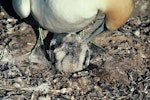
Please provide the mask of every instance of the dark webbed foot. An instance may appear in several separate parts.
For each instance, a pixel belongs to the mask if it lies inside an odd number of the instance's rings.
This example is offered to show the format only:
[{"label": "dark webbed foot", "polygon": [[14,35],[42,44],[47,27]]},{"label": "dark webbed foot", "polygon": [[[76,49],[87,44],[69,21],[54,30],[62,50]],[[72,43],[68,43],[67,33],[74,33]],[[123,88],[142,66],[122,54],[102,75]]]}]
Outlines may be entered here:
[{"label": "dark webbed foot", "polygon": [[46,52],[44,42],[45,35],[44,37],[43,29],[41,28],[39,28],[39,34],[37,42],[35,45],[35,46],[31,52],[31,54],[29,56],[30,61],[35,63],[42,64],[46,66],[51,66],[51,64],[48,60],[46,56]]},{"label": "dark webbed foot", "polygon": [[106,20],[105,16],[101,16],[101,14],[100,12],[97,16],[97,20],[96,21],[93,25],[92,27],[87,34],[83,37],[82,42],[82,44],[86,43],[84,44],[88,43],[94,39],[92,38],[94,38],[98,35],[107,31],[108,29],[107,30],[105,21]]}]

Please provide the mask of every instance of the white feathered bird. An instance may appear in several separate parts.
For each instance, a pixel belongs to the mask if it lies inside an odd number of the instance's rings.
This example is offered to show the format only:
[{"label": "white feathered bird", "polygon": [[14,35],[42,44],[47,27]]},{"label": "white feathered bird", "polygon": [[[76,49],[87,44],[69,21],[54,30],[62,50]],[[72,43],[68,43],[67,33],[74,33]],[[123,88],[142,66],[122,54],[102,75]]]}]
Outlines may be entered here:
[{"label": "white feathered bird", "polygon": [[[90,41],[98,34],[104,31],[105,31],[105,27],[109,30],[115,30],[122,26],[127,20],[130,16],[132,12],[134,7],[134,3],[133,0],[13,0],[13,5],[14,9],[18,15],[22,18],[24,18],[28,17],[31,12],[33,16],[38,23],[43,27],[49,31],[55,33],[71,33],[69,34],[75,33],[81,30],[82,30],[93,21],[98,14],[99,12],[103,12],[106,16],[105,18],[97,21],[96,22],[93,27],[89,32],[89,35],[82,39],[84,40],[80,40],[82,46],[81,47],[81,55],[79,55],[79,58],[81,58],[86,57],[86,53],[84,53],[88,51],[88,48],[86,44]],[[56,56],[56,60],[57,58],[58,62],[56,62],[56,66],[59,71],[72,72],[79,71],[83,69],[84,61],[85,63],[85,58],[81,62],[80,60],[76,61],[76,62],[75,66],[71,65],[72,64],[73,58],[69,64],[64,64],[67,63],[67,59],[69,61],[68,55],[66,55],[65,51],[60,51],[65,47],[60,47],[59,50],[55,50]],[[63,57],[59,57],[59,53],[64,54]]]}]

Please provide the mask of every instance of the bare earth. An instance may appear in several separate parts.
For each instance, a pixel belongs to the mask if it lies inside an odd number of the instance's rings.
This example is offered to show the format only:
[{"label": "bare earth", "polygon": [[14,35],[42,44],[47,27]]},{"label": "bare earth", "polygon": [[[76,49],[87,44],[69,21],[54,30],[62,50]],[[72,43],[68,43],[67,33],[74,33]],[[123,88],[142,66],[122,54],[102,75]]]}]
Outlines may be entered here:
[{"label": "bare earth", "polygon": [[[150,12],[148,7],[146,12],[144,16],[135,17],[138,13],[136,11],[134,17],[130,18],[128,22],[122,27],[116,31],[105,33],[100,35],[94,39],[95,44],[104,48],[105,52],[95,50],[97,56],[92,57],[90,66],[86,69],[82,71],[75,73],[70,74],[62,73],[58,73],[54,74],[51,68],[46,66],[30,62],[28,57],[36,42],[37,27],[37,23],[31,18],[23,20],[19,20],[9,15],[1,7],[0,12],[0,100],[64,100],[126,100],[150,100],[150,16],[146,13]],[[144,4],[147,5],[146,2],[148,0],[145,0]]]}]

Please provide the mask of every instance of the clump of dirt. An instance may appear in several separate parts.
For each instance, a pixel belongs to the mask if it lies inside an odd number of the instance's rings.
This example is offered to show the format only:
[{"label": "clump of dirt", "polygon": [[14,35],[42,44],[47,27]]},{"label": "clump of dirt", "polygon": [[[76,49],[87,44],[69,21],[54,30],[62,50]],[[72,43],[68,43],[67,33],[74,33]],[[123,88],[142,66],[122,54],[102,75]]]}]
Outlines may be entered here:
[{"label": "clump of dirt", "polygon": [[14,100],[19,99],[34,100],[38,99],[40,100],[47,99],[45,100],[54,99],[60,99],[64,100],[69,99],[73,100],[80,99],[86,99],[95,100],[99,99],[106,100],[117,100],[115,99],[124,100],[150,100],[150,16],[132,18],[122,27],[119,30],[102,34],[94,39],[95,46],[101,46],[106,52],[102,52],[97,50],[93,50],[93,54],[95,51],[97,55],[92,57],[90,66],[86,69],[82,71],[70,74],[64,73],[58,73],[54,74],[50,67],[48,67],[38,64],[33,63],[29,61],[28,57],[36,41],[36,30],[32,28],[29,24],[19,21],[7,15],[2,10],[0,17],[0,99],[5,100],[10,99]]},{"label": "clump of dirt", "polygon": [[150,14],[150,4],[149,0],[134,0],[135,2],[135,9],[133,15],[134,17],[139,16],[146,16]]}]

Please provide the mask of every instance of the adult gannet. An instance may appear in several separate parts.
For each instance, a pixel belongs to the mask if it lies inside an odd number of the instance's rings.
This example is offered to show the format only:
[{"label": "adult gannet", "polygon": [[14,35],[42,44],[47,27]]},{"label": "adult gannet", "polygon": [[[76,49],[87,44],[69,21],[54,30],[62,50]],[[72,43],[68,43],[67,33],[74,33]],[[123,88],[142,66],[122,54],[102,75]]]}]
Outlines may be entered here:
[{"label": "adult gannet", "polygon": [[[109,30],[115,30],[122,26],[128,19],[133,11],[134,5],[134,0],[13,0],[13,5],[14,9],[18,15],[22,18],[24,18],[28,17],[31,12],[33,16],[38,23],[43,27],[49,31],[55,33],[69,33],[63,40],[64,43],[59,47],[54,50],[56,60],[57,60],[55,64],[57,69],[60,71],[69,72],[74,72],[79,71],[83,69],[83,66],[87,66],[89,63],[89,49],[87,45],[87,43],[91,41],[96,35],[101,33],[105,31],[106,29]],[[81,39],[77,40],[78,36],[75,36],[75,33],[82,30],[94,20],[100,13],[98,12],[103,12],[105,15],[105,17],[97,20],[90,31],[87,33],[90,33]],[[66,49],[66,45],[67,46],[72,43],[72,41],[74,41],[80,44],[82,44],[81,45],[77,47],[73,46],[67,47],[72,49]],[[74,40],[72,40],[68,39],[69,36],[70,38]],[[79,52],[80,50],[80,53],[72,53],[75,52]],[[69,40],[70,43],[68,43],[68,40]],[[68,50],[67,52],[64,50]]]}]

